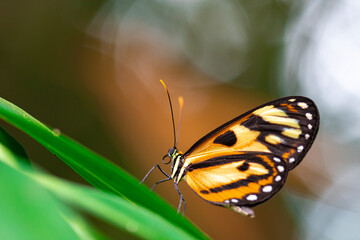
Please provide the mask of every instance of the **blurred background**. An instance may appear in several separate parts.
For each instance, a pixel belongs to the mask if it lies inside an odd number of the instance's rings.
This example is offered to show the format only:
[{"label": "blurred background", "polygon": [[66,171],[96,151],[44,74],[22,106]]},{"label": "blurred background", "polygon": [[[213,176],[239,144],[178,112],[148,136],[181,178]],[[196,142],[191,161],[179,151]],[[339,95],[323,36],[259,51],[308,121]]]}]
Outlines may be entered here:
[{"label": "blurred background", "polygon": [[[360,93],[359,71],[360,64],[360,2],[349,0],[290,1],[284,0],[245,1],[235,0],[224,1],[208,0],[146,0],[44,1],[5,1],[0,1],[0,96],[12,102],[51,127],[58,128],[64,133],[109,159],[140,180],[155,163],[160,163],[162,157],[173,144],[172,128],[168,100],[159,79],[166,82],[172,96],[176,120],[178,116],[177,96],[183,96],[185,103],[179,143],[179,148],[184,152],[202,136],[221,124],[262,103],[282,96],[303,95],[312,98],[318,106],[321,114],[321,128],[313,147],[299,166],[292,171],[283,190],[269,201],[255,208],[256,219],[248,219],[228,210],[208,204],[197,196],[184,182],[179,186],[187,201],[186,216],[214,239],[359,239],[360,205],[360,160]],[[25,148],[32,161],[53,174],[73,181],[85,183],[76,173],[30,138],[4,123],[0,122]],[[178,195],[171,183],[164,183],[155,190],[175,207],[178,203]],[[101,225],[110,237],[121,239],[133,239],[126,234],[113,232],[110,226]],[[145,183],[149,186],[164,176],[155,172]]]}]

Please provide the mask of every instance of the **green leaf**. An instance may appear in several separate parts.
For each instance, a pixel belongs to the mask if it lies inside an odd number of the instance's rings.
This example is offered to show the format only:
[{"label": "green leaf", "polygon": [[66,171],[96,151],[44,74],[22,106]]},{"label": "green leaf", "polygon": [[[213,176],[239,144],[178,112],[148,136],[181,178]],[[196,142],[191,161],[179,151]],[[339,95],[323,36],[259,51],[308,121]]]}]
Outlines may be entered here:
[{"label": "green leaf", "polygon": [[144,239],[175,239],[173,240],[196,239],[192,235],[153,212],[145,208],[109,193],[99,191],[95,189],[89,188],[66,182],[48,175],[32,174],[35,179],[53,193],[59,198],[79,209],[86,211],[124,230]]},{"label": "green leaf", "polygon": [[169,205],[146,187],[141,184],[133,177],[122,169],[73,140],[62,134],[56,129],[52,129],[46,126],[15,105],[1,98],[0,99],[0,117],[9,123],[20,129],[32,137],[49,150],[55,154],[92,185],[99,189],[115,194],[144,207],[161,216],[168,221],[182,229],[197,239],[209,239],[204,234],[185,218],[175,212],[173,207]]},{"label": "green leaf", "polygon": [[[2,234],[0,229],[0,236],[9,237],[8,239],[24,239],[24,234],[27,239],[39,239],[38,229],[42,233],[47,232],[47,235],[56,234],[57,232],[50,229],[43,228],[43,224],[41,223],[38,228],[27,229],[21,226],[22,220],[23,219],[30,221],[33,219],[40,218],[45,214],[41,211],[50,212],[55,210],[53,209],[47,209],[51,206],[56,205],[55,211],[56,210],[60,213],[61,217],[60,221],[65,221],[81,239],[85,239],[89,240],[96,239],[102,240],[106,238],[91,226],[78,214],[55,199],[44,192],[44,197],[39,200],[35,199],[34,208],[32,205],[32,201],[34,198],[37,191],[32,192],[26,191],[21,191],[21,188],[16,188],[16,182],[23,186],[31,185],[31,189],[38,189],[38,184],[35,183],[27,178],[24,178],[22,174],[13,173],[11,176],[16,176],[16,180],[15,184],[11,178],[7,178],[6,174],[1,175],[1,182],[12,187],[12,192],[6,191],[6,188],[0,186],[5,191],[1,191],[7,198],[0,199],[0,208],[12,209],[12,215],[10,218],[4,211],[4,214],[0,214],[0,225],[8,230],[7,231],[11,230],[12,235],[5,231]],[[0,126],[0,162],[3,162],[22,173],[22,171],[32,172],[33,171],[26,153],[21,145],[4,130]],[[27,200],[26,205],[20,204],[18,208],[15,201],[5,201],[12,198],[23,200]],[[14,232],[10,229],[16,229],[18,228],[24,229],[26,232]],[[28,205],[27,209],[32,210],[29,214],[21,208],[24,207]],[[36,209],[39,203],[46,208]],[[11,194],[15,190],[17,195]],[[6,172],[11,174],[11,170]],[[55,217],[58,217],[57,212]],[[25,179],[26,181],[22,182]]]},{"label": "green leaf", "polygon": [[108,238],[102,233],[92,226],[77,212],[72,209],[68,206],[64,204],[62,204],[63,206],[61,210],[61,214],[62,216],[69,225],[74,231],[80,239],[89,240],[108,240]]},{"label": "green leaf", "polygon": [[1,178],[0,185],[0,190],[1,194],[0,201],[0,239],[20,239],[32,239],[36,240],[41,239],[52,239],[57,240],[70,239],[80,239],[73,230],[60,214],[58,201],[53,197],[44,189],[33,181],[29,181],[29,177],[25,176],[13,168],[0,161],[0,174]]},{"label": "green leaf", "polygon": [[[68,229],[72,228],[81,239],[95,239],[92,229],[84,222],[82,218],[64,205],[59,202],[58,200],[94,215],[132,234],[145,239],[196,239],[185,231],[155,213],[115,195],[108,193],[70,183],[40,172],[29,168],[16,153],[11,151],[10,147],[16,145],[21,146],[15,141],[11,142],[12,144],[8,146],[9,141],[0,142],[1,149],[7,149],[6,154],[0,151],[0,173],[2,178],[0,182],[5,184],[0,187],[6,197],[0,199],[0,210],[3,209],[11,210],[12,216],[8,217],[6,210],[4,215],[0,215],[0,223],[3,222],[1,226],[12,231],[13,235],[6,231],[1,235],[7,239],[20,238],[26,233],[28,238],[34,238],[50,236],[58,233],[51,228],[41,228],[30,225],[30,230],[35,230],[39,229],[40,231],[32,231],[20,232],[19,236],[11,229],[22,228],[20,218],[13,221],[7,221],[20,215],[23,219],[27,220],[26,224],[34,219],[41,219],[47,212],[51,213],[46,217],[52,217],[51,212],[55,212],[54,219],[63,223],[69,223]],[[0,130],[0,138],[7,140],[12,138],[5,132]],[[14,165],[12,162],[4,160],[7,158],[15,159],[19,164]],[[50,196],[43,188],[54,194]],[[25,205],[20,201],[24,201],[24,199],[28,200]],[[28,214],[23,208],[31,210]],[[20,200],[19,205],[15,203],[19,203],[14,200]],[[8,167],[13,165],[13,169]],[[6,174],[1,174],[3,170]],[[30,191],[35,188],[34,192]],[[16,194],[13,193],[15,189]]]},{"label": "green leaf", "polygon": [[0,150],[1,154],[3,157],[3,161],[6,161],[6,163],[14,167],[18,167],[20,163],[24,163],[29,166],[30,166],[30,162],[26,153],[23,147],[11,136],[2,128],[0,126]]}]

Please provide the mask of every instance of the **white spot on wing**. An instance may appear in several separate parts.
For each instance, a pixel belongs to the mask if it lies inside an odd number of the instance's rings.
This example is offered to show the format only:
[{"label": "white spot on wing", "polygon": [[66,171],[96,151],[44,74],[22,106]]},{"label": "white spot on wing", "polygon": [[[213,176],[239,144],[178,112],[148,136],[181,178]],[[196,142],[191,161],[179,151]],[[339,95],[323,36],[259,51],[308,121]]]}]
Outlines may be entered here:
[{"label": "white spot on wing", "polygon": [[271,192],[272,190],[272,186],[270,185],[266,185],[268,186],[264,186],[262,190],[264,192]]},{"label": "white spot on wing", "polygon": [[305,115],[308,120],[312,120],[313,118],[312,114],[310,113],[306,113]]},{"label": "white spot on wing", "polygon": [[297,99],[289,99],[290,102],[293,102]]},{"label": "white spot on wing", "polygon": [[301,145],[297,148],[297,152],[299,152],[299,153],[303,151],[304,148],[303,145]]},{"label": "white spot on wing", "polygon": [[250,195],[249,195],[245,198],[249,201],[254,201],[258,199],[256,195],[252,194]]},{"label": "white spot on wing", "polygon": [[230,202],[228,199],[224,201],[225,204],[229,204]]},{"label": "white spot on wing", "polygon": [[303,102],[299,102],[298,105],[300,107],[304,109],[308,108],[308,105],[307,104]]},{"label": "white spot on wing", "polygon": [[275,181],[278,182],[282,179],[280,175],[278,175],[275,177]]},{"label": "white spot on wing", "polygon": [[289,163],[291,163],[295,162],[295,157],[294,159],[293,157],[289,159]]},{"label": "white spot on wing", "polygon": [[281,159],[277,158],[279,157],[275,157],[272,159],[276,162],[281,162]]},{"label": "white spot on wing", "polygon": [[309,139],[310,135],[309,134],[305,134],[305,139]]},{"label": "white spot on wing", "polygon": [[278,166],[277,167],[277,168],[279,172],[282,172],[286,169],[282,166],[280,165]]},{"label": "white spot on wing", "polygon": [[308,124],[308,129],[310,129],[311,130],[313,126],[310,124]]},{"label": "white spot on wing", "polygon": [[239,202],[238,199],[231,199],[231,202],[234,203],[238,203]]}]

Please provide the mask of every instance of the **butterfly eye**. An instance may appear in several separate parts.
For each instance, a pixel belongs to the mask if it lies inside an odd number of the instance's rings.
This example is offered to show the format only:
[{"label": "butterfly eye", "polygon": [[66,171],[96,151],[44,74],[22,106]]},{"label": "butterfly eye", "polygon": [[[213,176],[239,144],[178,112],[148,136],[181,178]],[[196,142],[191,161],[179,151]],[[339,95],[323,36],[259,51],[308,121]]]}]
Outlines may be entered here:
[{"label": "butterfly eye", "polygon": [[[169,164],[171,161],[171,157],[169,156],[168,155],[167,153],[166,155],[164,155],[163,159],[162,157],[162,162],[165,164]],[[165,161],[166,156],[167,157],[169,157],[169,159],[168,161]]]},{"label": "butterfly eye", "polygon": [[174,148],[170,148],[168,152],[169,159],[170,157],[171,159],[176,149],[173,147]]}]

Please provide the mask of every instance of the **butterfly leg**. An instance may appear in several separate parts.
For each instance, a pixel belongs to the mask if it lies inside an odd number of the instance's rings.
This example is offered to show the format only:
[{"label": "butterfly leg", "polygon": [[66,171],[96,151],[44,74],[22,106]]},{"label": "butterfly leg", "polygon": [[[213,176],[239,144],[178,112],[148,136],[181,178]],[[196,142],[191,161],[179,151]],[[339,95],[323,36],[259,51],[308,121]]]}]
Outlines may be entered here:
[{"label": "butterfly leg", "polygon": [[160,183],[171,180],[171,178],[169,177],[166,179],[164,179],[156,182],[151,189],[151,191]]},{"label": "butterfly leg", "polygon": [[178,187],[178,183],[175,182],[175,188],[177,191],[180,197],[180,201],[179,203],[177,212],[179,213],[181,208],[182,202],[184,202],[183,212],[182,215],[184,216],[186,206],[186,202],[184,198],[183,197],[183,196]]},{"label": "butterfly leg", "polygon": [[170,176],[162,170],[160,166],[157,164],[153,166],[150,170],[145,176],[140,183],[143,183],[152,171],[157,167],[158,167],[161,172],[166,176],[169,178],[170,178]]}]

